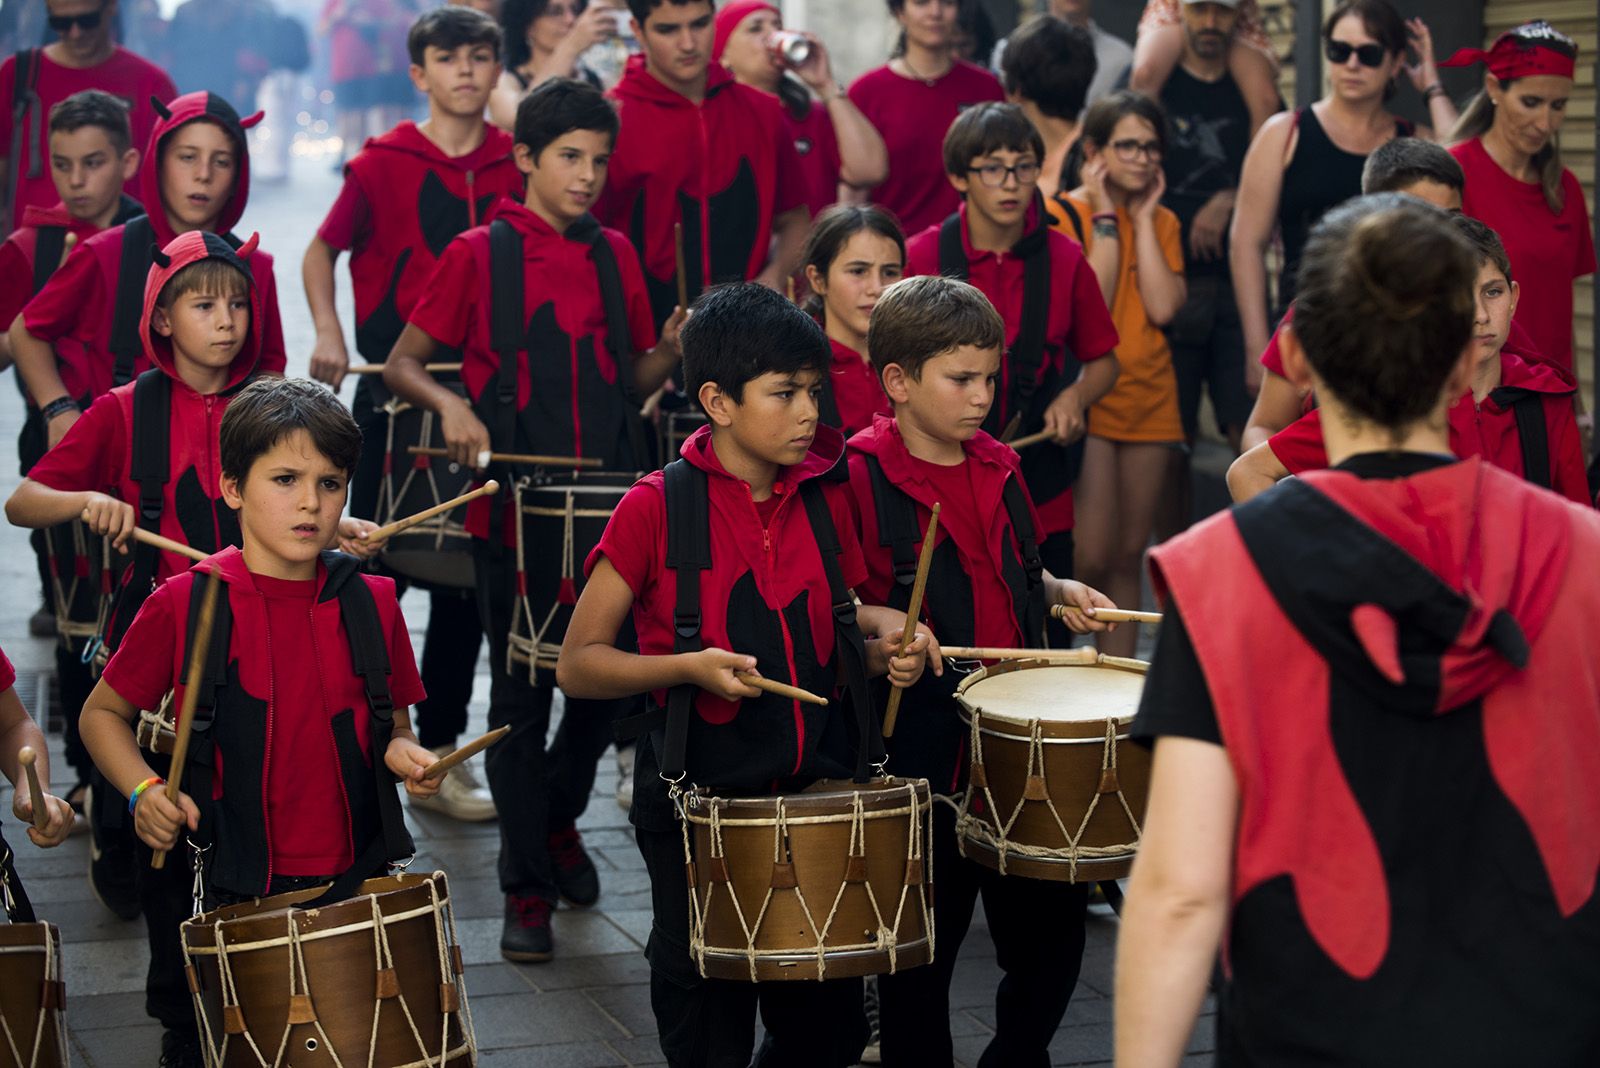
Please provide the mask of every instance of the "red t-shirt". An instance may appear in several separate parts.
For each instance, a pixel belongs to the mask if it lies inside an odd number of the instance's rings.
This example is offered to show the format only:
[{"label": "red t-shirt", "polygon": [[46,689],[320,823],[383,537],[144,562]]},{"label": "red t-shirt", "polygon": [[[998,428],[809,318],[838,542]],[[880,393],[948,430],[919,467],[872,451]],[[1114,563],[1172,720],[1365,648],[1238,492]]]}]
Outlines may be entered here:
[{"label": "red t-shirt", "polygon": [[1591,223],[1580,183],[1570,170],[1563,172],[1564,208],[1559,216],[1550,211],[1541,184],[1521,181],[1504,172],[1476,138],[1450,148],[1465,173],[1463,212],[1493,227],[1503,243],[1522,294],[1514,317],[1531,335],[1536,351],[1570,374],[1574,367],[1574,281],[1597,270]]},{"label": "red t-shirt", "polygon": [[902,77],[886,66],[865,73],[848,88],[849,97],[884,137],[888,153],[889,174],[871,193],[873,201],[893,212],[908,235],[939,223],[960,205],[961,198],[949,181],[943,164],[942,145],[949,126],[962,110],[977,103],[1005,100],[1004,90],[993,74],[973,64],[958,60],[947,74],[930,85],[921,80]]},{"label": "red t-shirt", "polygon": [[[48,118],[51,107],[72,94],[89,89],[103,90],[129,102],[132,144],[143,150],[158,119],[151,102],[152,96],[166,103],[178,95],[172,79],[160,67],[119,46],[106,61],[91,68],[77,69],[61,66],[40,51],[36,91],[40,99],[39,120],[28,119],[31,144],[20,168],[16,159],[7,163],[16,181],[12,205],[12,220],[20,220],[24,206],[50,207],[60,200],[52,180],[48,146]],[[0,62],[0,153],[9,152],[13,133],[15,59],[14,55]],[[37,177],[27,174],[34,160],[42,163]]]},{"label": "red t-shirt", "polygon": [[840,151],[832,119],[825,105],[813,100],[804,119],[796,119],[787,106],[781,108],[785,129],[793,141],[798,161],[798,183],[802,187],[806,205],[812,218],[837,201],[841,164]]},{"label": "red t-shirt", "polygon": [[0,693],[10,689],[14,686],[16,679],[16,672],[12,663],[2,649],[0,651]]},{"label": "red t-shirt", "polygon": [[876,370],[856,351],[830,338],[832,360],[830,366],[830,384],[841,421],[841,430],[847,437],[870,426],[874,415],[893,416],[892,408],[879,380]]}]

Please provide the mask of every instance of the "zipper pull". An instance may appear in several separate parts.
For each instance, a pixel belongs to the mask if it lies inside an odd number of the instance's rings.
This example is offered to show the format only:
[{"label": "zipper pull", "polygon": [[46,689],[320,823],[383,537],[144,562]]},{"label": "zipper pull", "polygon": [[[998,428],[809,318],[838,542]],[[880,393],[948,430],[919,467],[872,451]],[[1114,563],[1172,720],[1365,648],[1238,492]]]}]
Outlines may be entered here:
[{"label": "zipper pull", "polygon": [[475,173],[472,169],[468,169],[465,176],[467,185],[469,218],[469,228],[475,228],[478,224],[476,199],[474,192]]},{"label": "zipper pull", "polygon": [[764,527],[762,531],[763,547],[764,552],[771,554],[772,548],[770,531]]}]

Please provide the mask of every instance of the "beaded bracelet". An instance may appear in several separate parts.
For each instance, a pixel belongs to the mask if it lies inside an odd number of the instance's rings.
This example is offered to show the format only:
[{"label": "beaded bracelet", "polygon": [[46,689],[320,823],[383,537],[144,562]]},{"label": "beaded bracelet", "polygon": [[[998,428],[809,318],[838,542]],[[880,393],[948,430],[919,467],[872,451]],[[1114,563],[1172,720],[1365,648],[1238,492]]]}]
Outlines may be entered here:
[{"label": "beaded bracelet", "polygon": [[145,791],[153,786],[165,785],[166,780],[158,776],[152,776],[143,781],[135,787],[129,796],[128,810],[131,816],[133,814],[139,799]]},{"label": "beaded bracelet", "polygon": [[41,414],[45,421],[48,422],[70,410],[76,412],[82,410],[75,399],[68,395],[64,395],[41,407]]},{"label": "beaded bracelet", "polygon": [[1112,211],[1108,212],[1102,212],[1091,214],[1091,222],[1109,221],[1116,222],[1119,218],[1116,212]]}]

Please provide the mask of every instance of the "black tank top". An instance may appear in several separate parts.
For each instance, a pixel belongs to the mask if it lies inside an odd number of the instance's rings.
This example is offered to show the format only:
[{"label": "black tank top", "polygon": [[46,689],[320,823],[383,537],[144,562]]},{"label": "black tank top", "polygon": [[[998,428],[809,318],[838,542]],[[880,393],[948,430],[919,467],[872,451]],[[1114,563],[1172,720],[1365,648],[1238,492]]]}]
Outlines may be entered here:
[{"label": "black tank top", "polygon": [[[1347,152],[1333,143],[1317,118],[1312,107],[1297,110],[1298,141],[1292,160],[1284,172],[1278,212],[1278,219],[1283,245],[1284,263],[1279,282],[1279,315],[1294,298],[1299,262],[1311,230],[1326,212],[1344,201],[1360,194],[1362,173],[1368,156]],[[1413,131],[1412,123],[1396,119],[1396,136],[1410,136]]]}]

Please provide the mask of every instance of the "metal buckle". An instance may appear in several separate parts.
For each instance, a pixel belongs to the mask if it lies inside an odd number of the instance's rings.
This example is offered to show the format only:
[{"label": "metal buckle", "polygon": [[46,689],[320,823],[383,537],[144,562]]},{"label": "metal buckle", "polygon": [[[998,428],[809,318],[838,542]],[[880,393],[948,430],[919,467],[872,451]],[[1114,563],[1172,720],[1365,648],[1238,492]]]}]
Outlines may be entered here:
[{"label": "metal buckle", "polygon": [[204,856],[213,846],[199,847],[192,838],[186,836],[186,842],[191,852],[192,884],[191,890],[192,904],[191,918],[198,917],[205,912]]}]

